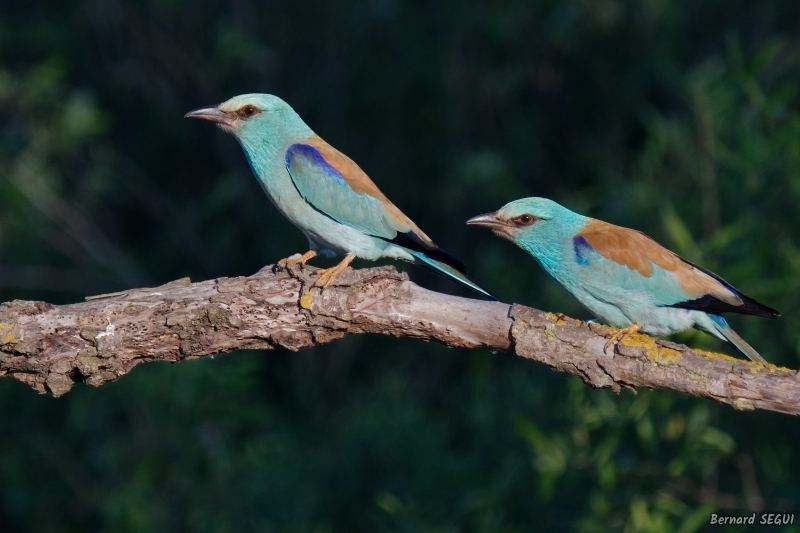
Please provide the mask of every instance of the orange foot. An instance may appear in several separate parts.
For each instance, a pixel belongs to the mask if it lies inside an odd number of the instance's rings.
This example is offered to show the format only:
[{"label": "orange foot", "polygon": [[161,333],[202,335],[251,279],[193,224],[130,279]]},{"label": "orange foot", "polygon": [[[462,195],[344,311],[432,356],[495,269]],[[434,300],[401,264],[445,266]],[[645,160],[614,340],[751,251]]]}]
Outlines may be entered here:
[{"label": "orange foot", "polygon": [[347,269],[349,264],[356,258],[356,255],[352,253],[348,253],[340,263],[333,267],[326,269],[318,270],[318,277],[313,286],[318,287],[322,287],[323,289],[327,289],[337,275]]},{"label": "orange foot", "polygon": [[605,344],[604,349],[604,353],[607,352],[608,348],[616,344],[618,345],[625,337],[638,333],[640,329],[640,325],[634,323],[626,328],[620,329],[612,335],[609,339]]},{"label": "orange foot", "polygon": [[313,258],[317,256],[316,252],[311,249],[298,258],[285,258],[278,261],[277,266],[284,269],[289,265],[297,265],[295,264],[304,265],[308,261]]}]

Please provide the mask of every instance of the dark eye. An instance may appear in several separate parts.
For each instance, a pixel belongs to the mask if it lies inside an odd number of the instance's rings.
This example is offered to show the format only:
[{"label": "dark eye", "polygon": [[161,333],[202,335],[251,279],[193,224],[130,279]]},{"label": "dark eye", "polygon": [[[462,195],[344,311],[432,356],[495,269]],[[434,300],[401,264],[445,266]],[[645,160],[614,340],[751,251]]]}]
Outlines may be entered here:
[{"label": "dark eye", "polygon": [[238,110],[237,114],[242,118],[250,118],[257,114],[259,111],[255,106],[251,105],[246,105]]},{"label": "dark eye", "polygon": [[534,223],[538,219],[532,215],[528,214],[524,214],[516,218],[515,221],[518,225],[523,226],[528,226]]}]

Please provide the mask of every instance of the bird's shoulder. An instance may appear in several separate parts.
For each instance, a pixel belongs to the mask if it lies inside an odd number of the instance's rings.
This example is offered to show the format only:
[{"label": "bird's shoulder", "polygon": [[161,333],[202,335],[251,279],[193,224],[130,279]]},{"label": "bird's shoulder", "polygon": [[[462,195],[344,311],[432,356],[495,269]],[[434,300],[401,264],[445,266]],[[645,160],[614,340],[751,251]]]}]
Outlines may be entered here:
[{"label": "bird's shoulder", "polygon": [[351,189],[358,194],[367,194],[386,203],[390,203],[388,199],[379,189],[364,171],[349,157],[335,148],[320,137],[315,134],[304,140],[301,144],[312,147],[326,163],[339,173]]},{"label": "bird's shoulder", "polygon": [[314,155],[320,158],[342,178],[352,192],[358,195],[366,195],[380,202],[388,216],[399,230],[406,231],[410,230],[428,246],[435,246],[432,241],[419,227],[388,199],[357,163],[340,151],[335,148],[315,133],[300,143],[289,148],[290,153],[296,145],[310,147],[315,153]]},{"label": "bird's shoulder", "polygon": [[682,259],[662,246],[645,234],[639,231],[619,226],[595,219],[591,219],[574,237],[576,246],[580,246],[584,243],[607,259],[636,271],[647,278],[653,274],[653,264],[665,270],[673,272],[681,268],[684,263]]}]

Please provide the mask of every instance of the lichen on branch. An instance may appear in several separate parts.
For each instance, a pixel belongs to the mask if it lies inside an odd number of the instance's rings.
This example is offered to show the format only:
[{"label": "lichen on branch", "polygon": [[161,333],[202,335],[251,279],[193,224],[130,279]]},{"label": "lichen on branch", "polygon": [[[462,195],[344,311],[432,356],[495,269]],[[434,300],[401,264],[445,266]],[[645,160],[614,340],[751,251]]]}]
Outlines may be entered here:
[{"label": "lichen on branch", "polygon": [[312,286],[318,269],[307,266],[290,266],[287,271],[270,266],[249,277],[223,278],[195,283],[186,278],[155,288],[137,289],[87,298],[87,302],[58,306],[43,302],[15,301],[0,304],[0,374],[26,383],[39,392],[60,396],[80,382],[98,386],[126,374],[139,363],[150,361],[177,361],[243,349],[283,348],[294,351],[337,340],[345,335],[371,333],[434,340],[450,347],[472,348],[482,346],[514,352],[519,356],[545,363],[554,370],[575,375],[592,387],[614,389],[645,387],[669,389],[721,402],[741,410],[763,409],[800,415],[800,378],[796,371],[697,350],[639,334],[624,338],[613,353],[603,348],[613,329],[522,306],[462,298],[429,291],[409,281],[407,276],[391,267],[348,270],[339,275],[327,290]]}]

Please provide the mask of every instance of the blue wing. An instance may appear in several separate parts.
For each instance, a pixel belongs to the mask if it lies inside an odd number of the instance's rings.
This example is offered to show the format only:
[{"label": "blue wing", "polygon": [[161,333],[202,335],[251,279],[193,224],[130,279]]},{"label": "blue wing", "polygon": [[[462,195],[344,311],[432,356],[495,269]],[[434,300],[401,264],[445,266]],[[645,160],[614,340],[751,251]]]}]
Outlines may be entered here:
[{"label": "blue wing", "polygon": [[[389,240],[394,239],[398,233],[406,233],[412,229],[412,224],[398,216],[399,212],[381,193],[378,198],[374,194],[377,189],[372,182],[365,183],[369,178],[362,172],[356,173],[357,166],[353,162],[351,168],[338,169],[331,164],[316,147],[306,144],[294,144],[288,150],[285,157],[286,167],[299,193],[309,204],[322,213],[338,222],[373,236]],[[360,192],[355,191],[353,185],[359,188]],[[391,207],[396,213],[391,213]],[[391,206],[388,210],[387,203]]]},{"label": "blue wing", "polygon": [[596,250],[583,238],[579,236],[572,240],[576,263],[579,265],[578,272],[582,286],[598,299],[612,303],[617,301],[624,303],[644,298],[654,305],[661,306],[670,306],[687,300],[687,296],[672,272],[653,264],[650,275],[646,276],[624,264],[606,258]]}]

